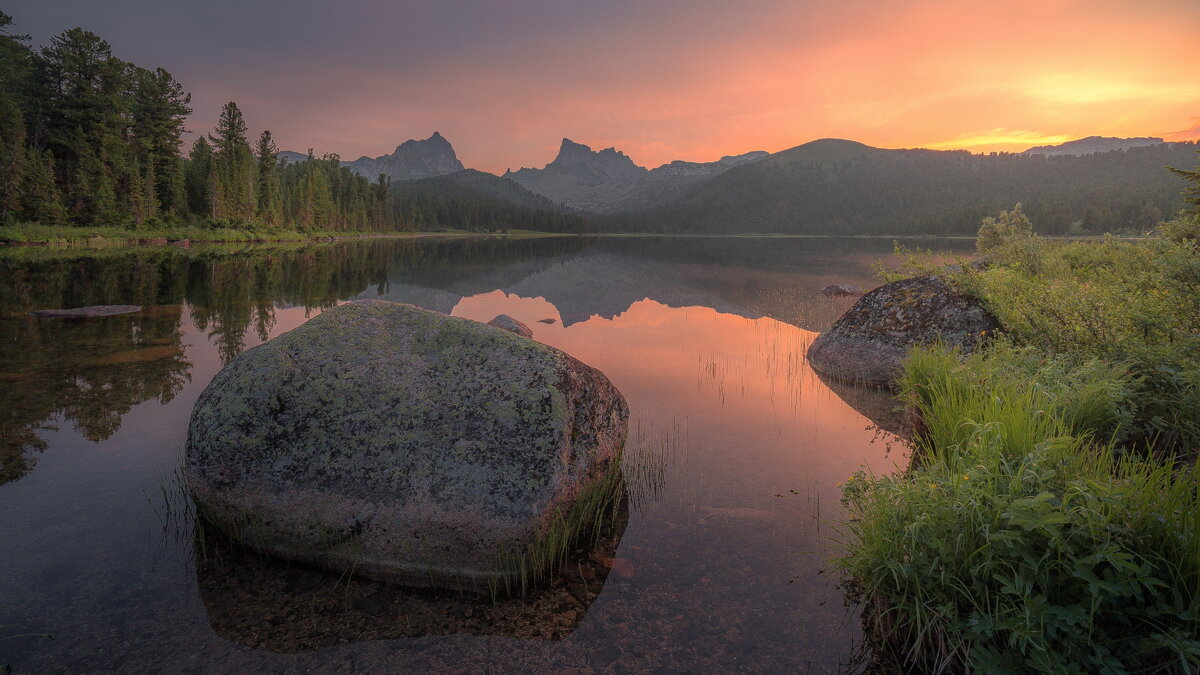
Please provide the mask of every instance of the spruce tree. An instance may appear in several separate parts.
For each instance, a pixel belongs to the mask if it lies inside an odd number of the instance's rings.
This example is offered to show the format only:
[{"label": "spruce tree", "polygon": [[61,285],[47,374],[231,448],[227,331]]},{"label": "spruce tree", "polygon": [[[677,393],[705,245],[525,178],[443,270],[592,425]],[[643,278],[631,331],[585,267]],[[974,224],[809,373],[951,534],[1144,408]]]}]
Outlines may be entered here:
[{"label": "spruce tree", "polygon": [[193,111],[189,108],[190,96],[168,72],[160,68],[153,71],[133,66],[131,78],[133,85],[130,134],[134,149],[144,171],[150,171],[154,177],[155,208],[166,214],[180,215],[186,210],[182,164],[179,155],[185,118]]},{"label": "spruce tree", "polygon": [[26,172],[25,127],[24,119],[13,97],[0,88],[0,224],[7,224],[21,208],[22,190]]},{"label": "spruce tree", "polygon": [[247,128],[242,114],[235,102],[229,102],[223,108],[214,131],[210,136],[213,147],[213,172],[217,189],[213,193],[213,217],[220,219],[230,218],[245,222],[254,220],[257,203],[257,166],[246,136]]},{"label": "spruce tree", "polygon": [[26,168],[23,177],[21,208],[17,216],[20,221],[35,222],[45,225],[60,225],[66,222],[67,214],[55,180],[55,172],[51,156],[31,148],[26,148],[24,164]]},{"label": "spruce tree", "polygon": [[192,214],[210,215],[212,208],[209,186],[212,169],[212,154],[211,147],[205,137],[199,135],[193,143],[184,172],[184,186],[188,209]]}]

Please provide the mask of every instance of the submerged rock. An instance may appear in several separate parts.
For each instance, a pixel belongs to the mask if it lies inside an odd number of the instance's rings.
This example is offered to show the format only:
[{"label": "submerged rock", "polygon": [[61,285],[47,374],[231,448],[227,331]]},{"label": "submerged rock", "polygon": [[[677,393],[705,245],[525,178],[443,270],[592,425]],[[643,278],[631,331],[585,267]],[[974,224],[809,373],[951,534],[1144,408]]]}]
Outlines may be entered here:
[{"label": "submerged rock", "polygon": [[857,287],[849,284],[834,284],[824,287],[821,291],[822,294],[830,297],[837,296],[863,295],[863,291]]},{"label": "submerged rock", "polygon": [[957,292],[938,276],[922,276],[886,284],[871,291],[858,300],[829,330],[822,333],[814,340],[807,353],[810,365],[819,373],[844,382],[873,386],[890,386],[899,372],[902,360],[911,347],[939,342],[971,353],[979,341],[999,328],[999,322],[973,297]]},{"label": "submerged rock", "polygon": [[93,318],[133,313],[142,311],[142,307],[135,305],[101,305],[70,309],[53,309],[33,311],[29,314],[39,318]]},{"label": "submerged rock", "polygon": [[513,579],[514,571],[500,568],[497,559],[532,547],[585,491],[596,487],[613,469],[627,433],[628,408],[621,394],[601,372],[556,349],[486,324],[380,300],[339,305],[297,328],[238,356],[213,379],[196,403],[189,426],[185,477],[203,516],[235,539],[268,553],[358,575],[416,586],[475,587]]},{"label": "submerged rock", "polygon": [[523,337],[532,338],[533,334],[532,330],[525,324],[506,314],[502,314],[493,318],[488,324],[514,333]]}]

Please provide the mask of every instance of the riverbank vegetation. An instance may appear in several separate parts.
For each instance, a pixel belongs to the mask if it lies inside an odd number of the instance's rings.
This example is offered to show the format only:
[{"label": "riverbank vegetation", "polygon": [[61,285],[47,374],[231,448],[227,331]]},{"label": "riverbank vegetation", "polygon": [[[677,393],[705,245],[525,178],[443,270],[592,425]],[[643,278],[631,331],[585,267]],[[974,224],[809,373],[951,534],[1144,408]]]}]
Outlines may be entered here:
[{"label": "riverbank vegetation", "polygon": [[1195,672],[1200,666],[1200,475],[1195,464],[1200,433],[1200,201],[1191,196],[1193,209],[1143,239],[1056,243],[1036,236],[1020,207],[984,221],[977,244],[981,264],[939,268],[952,283],[982,299],[1003,325],[1003,335],[969,358],[937,346],[913,350],[905,363],[899,394],[920,416],[910,470],[895,476],[856,475],[845,484],[847,554],[839,562],[864,601],[864,618],[883,657],[915,672],[974,670],[978,672]]}]

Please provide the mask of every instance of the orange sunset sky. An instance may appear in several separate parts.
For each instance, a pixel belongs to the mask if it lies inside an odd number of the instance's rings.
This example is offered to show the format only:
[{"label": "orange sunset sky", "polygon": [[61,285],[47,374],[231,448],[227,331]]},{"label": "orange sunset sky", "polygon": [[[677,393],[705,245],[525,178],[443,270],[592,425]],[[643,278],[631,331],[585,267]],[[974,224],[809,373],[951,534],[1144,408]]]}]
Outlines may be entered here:
[{"label": "orange sunset sky", "polygon": [[253,132],[269,126],[284,149],[339,153],[345,159],[388,153],[401,141],[442,132],[467,166],[495,172],[548,163],[564,136],[597,148],[615,146],[650,168],[674,159],[704,161],[756,149],[777,151],[821,137],[849,138],[877,146],[1014,150],[1092,135],[1200,139],[1200,0],[815,0],[722,2],[699,0],[385,2],[381,0],[267,0],[251,3],[215,0],[197,6],[117,0],[101,3],[72,0],[61,2],[16,2],[14,29],[33,34],[35,43],[76,24],[108,38],[116,55],[145,65],[166,67],[193,93],[192,131],[209,130],[223,101],[237,100]]}]

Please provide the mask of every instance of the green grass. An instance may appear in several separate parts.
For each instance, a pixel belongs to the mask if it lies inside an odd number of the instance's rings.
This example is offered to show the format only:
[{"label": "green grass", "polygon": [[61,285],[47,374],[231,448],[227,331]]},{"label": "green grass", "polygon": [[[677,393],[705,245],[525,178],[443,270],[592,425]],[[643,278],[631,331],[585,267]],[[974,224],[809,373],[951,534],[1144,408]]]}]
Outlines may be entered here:
[{"label": "green grass", "polygon": [[1157,235],[1133,241],[1054,242],[1015,227],[990,238],[980,252],[989,266],[942,271],[956,285],[980,298],[1003,324],[1003,335],[968,358],[937,345],[910,352],[899,384],[903,400],[918,413],[911,467],[898,476],[855,475],[843,485],[843,500],[850,513],[841,532],[846,553],[837,563],[860,595],[869,632],[878,654],[912,672],[1200,672],[1200,475],[1194,461],[1200,440],[1200,257],[1193,228],[1174,223]]},{"label": "green grass", "polygon": [[0,227],[0,243],[17,244],[43,244],[65,246],[76,246],[85,245],[91,247],[124,246],[129,244],[158,239],[216,242],[279,241],[299,241],[330,237],[360,236],[373,233],[361,232],[303,232],[281,228],[266,229],[259,228],[204,227],[192,225],[163,226],[133,229],[107,226],[78,227],[72,226],[51,226],[35,224],[21,224]]},{"label": "green grass", "polygon": [[[1071,417],[1081,407],[1047,394],[1040,381],[997,381],[986,387],[951,354],[934,348],[913,354],[904,386],[925,423],[915,446],[916,468],[900,475],[876,477],[859,473],[845,484],[843,498],[851,514],[842,532],[848,552],[838,564],[859,585],[878,644],[886,655],[919,671],[972,669],[978,672],[1121,672],[1159,669],[1185,673],[1200,666],[1200,478],[1195,467],[1120,454]],[[1101,411],[1109,398],[1101,394]]]}]

